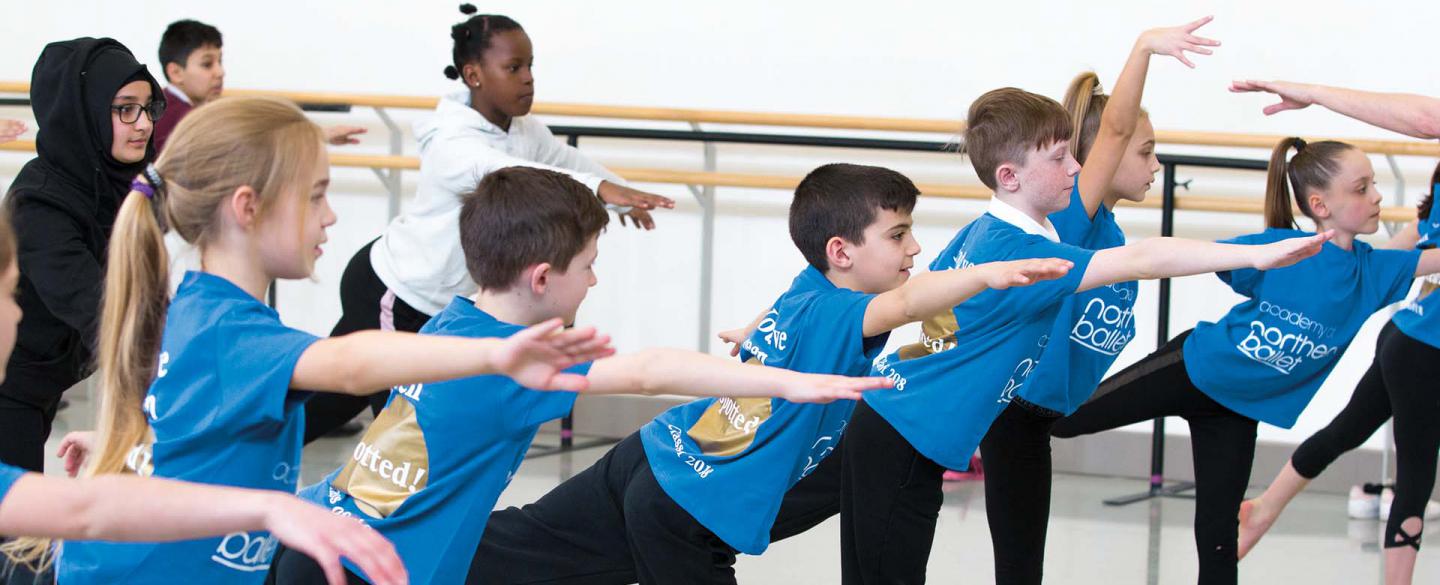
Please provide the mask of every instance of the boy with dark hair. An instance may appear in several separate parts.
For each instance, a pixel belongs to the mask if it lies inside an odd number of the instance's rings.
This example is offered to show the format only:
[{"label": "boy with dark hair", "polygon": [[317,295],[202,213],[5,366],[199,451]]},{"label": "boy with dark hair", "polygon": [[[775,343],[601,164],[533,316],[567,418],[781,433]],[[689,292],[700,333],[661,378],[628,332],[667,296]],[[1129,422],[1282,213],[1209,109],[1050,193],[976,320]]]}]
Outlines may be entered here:
[{"label": "boy with dark hair", "polygon": [[163,149],[165,142],[180,120],[194,108],[219,97],[222,91],[225,73],[222,56],[223,38],[219,30],[212,26],[198,21],[186,19],[171,23],[163,33],[158,52],[166,83],[164,93],[167,115],[155,123],[154,140],[157,151]]},{"label": "boy with dark hair", "polygon": [[[488,584],[568,582],[577,578],[619,583],[736,583],[733,565],[736,553],[761,554],[772,541],[799,533],[838,512],[838,460],[833,457],[855,403],[799,404],[783,399],[727,397],[699,400],[670,409],[613,448],[597,464],[566,481],[534,504],[493,513],[472,566],[469,582]],[[1030,260],[908,277],[919,247],[911,235],[911,213],[919,191],[907,178],[889,169],[835,163],[817,168],[798,185],[790,210],[790,236],[809,263],[741,342],[741,360],[798,371],[847,375],[868,370],[894,328],[948,308],[988,288],[1016,286],[1063,275],[1071,264],[1058,260]]]},{"label": "boy with dark hair", "polygon": [[[541,392],[522,387],[508,377],[490,375],[439,383],[418,383],[393,388],[387,404],[354,449],[351,460],[320,483],[302,491],[302,497],[368,523],[394,543],[414,583],[461,583],[495,502],[516,471],[541,424],[568,415],[578,394],[571,392]],[[426,324],[420,333],[474,337],[508,337],[528,325],[559,318],[571,323],[589,288],[597,282],[593,270],[598,237],[609,221],[603,205],[585,186],[560,172],[513,166],[487,175],[462,204],[460,230],[468,268],[481,289],[474,299],[458,298]],[[887,386],[884,379],[805,374],[774,368],[749,366],[689,351],[652,349],[581,364],[570,371],[587,375],[586,393],[676,393],[696,395],[727,393],[749,397],[776,396],[805,403],[858,398],[860,391]],[[276,554],[271,576],[278,584],[323,582],[320,566],[302,554]]]},{"label": "boy with dark hair", "polygon": [[[170,133],[190,111],[220,97],[224,89],[223,38],[217,27],[190,18],[171,23],[162,35],[158,53],[166,82],[164,93],[167,104],[166,115],[155,123],[154,142],[157,153],[162,151]],[[327,140],[332,145],[358,144],[359,140],[355,136],[366,132],[365,128],[353,126],[333,126],[325,128]]]},{"label": "boy with dark hair", "polygon": [[1075,265],[1064,277],[1024,288],[983,292],[945,309],[927,313],[920,340],[874,362],[874,372],[894,380],[894,390],[869,393],[857,408],[847,435],[854,448],[845,450],[842,483],[842,571],[845,583],[922,583],[943,496],[940,488],[945,468],[966,470],[977,445],[1004,410],[1020,408],[1045,416],[1057,416],[1025,400],[1023,386],[1039,359],[1053,325],[1074,305],[1062,302],[1075,293],[1120,282],[1247,268],[1265,269],[1288,265],[1318,252],[1328,235],[1292,239],[1259,247],[1159,238],[1097,252],[1061,243],[1047,216],[1066,208],[1080,166],[1068,152],[1071,123],[1065,109],[1049,98],[1010,87],[988,92],[971,104],[964,148],[982,182],[995,192],[987,212],[961,230],[930,266],[933,275],[984,263],[1032,258],[1064,258]]}]

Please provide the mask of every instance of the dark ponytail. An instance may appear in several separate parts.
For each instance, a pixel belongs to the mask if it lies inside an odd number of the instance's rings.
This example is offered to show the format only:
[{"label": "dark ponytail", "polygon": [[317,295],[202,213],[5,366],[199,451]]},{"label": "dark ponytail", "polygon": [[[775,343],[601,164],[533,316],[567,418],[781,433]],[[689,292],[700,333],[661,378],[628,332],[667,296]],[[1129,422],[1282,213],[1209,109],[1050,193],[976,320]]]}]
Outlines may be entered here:
[{"label": "dark ponytail", "polygon": [[1438,163],[1432,174],[1430,182],[1430,190],[1422,199],[1417,207],[1417,215],[1420,220],[1428,220],[1431,212],[1434,198],[1440,194],[1440,163]]},{"label": "dark ponytail", "polygon": [[[1293,211],[1296,207],[1309,219],[1316,220],[1305,196],[1310,190],[1327,188],[1338,167],[1338,158],[1344,152],[1355,148],[1348,144],[1336,141],[1324,141],[1309,143],[1298,137],[1287,137],[1279,142],[1273,150],[1268,169],[1264,211],[1266,228],[1298,228]],[[1297,153],[1287,161],[1287,156],[1292,147]]]},{"label": "dark ponytail", "polygon": [[451,80],[461,80],[464,64],[482,61],[485,50],[488,49],[493,34],[514,30],[524,30],[517,22],[505,16],[499,15],[476,15],[478,11],[474,5],[467,3],[460,5],[459,9],[462,14],[469,16],[467,20],[452,26],[450,35],[453,42],[452,63],[444,69],[444,75]]}]

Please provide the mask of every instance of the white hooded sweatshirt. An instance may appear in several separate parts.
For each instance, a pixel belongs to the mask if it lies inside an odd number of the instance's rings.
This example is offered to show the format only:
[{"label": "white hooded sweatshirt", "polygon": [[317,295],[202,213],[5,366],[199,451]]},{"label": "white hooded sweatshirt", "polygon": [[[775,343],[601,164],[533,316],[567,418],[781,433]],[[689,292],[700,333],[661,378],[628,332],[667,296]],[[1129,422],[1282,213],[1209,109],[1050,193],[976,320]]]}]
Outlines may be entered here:
[{"label": "white hooded sweatshirt", "polygon": [[512,119],[508,133],[490,122],[471,107],[468,90],[441,97],[433,117],[416,123],[414,130],[420,146],[421,169],[417,195],[404,212],[389,224],[371,250],[371,264],[378,277],[396,296],[415,309],[431,315],[438,314],[456,296],[471,296],[479,288],[467,272],[458,226],[462,195],[473,191],[486,174],[505,167],[522,166],[548,169],[567,174],[597,193],[602,180],[624,186],[621,179],[574,148],[558,140],[543,123],[527,115]]}]

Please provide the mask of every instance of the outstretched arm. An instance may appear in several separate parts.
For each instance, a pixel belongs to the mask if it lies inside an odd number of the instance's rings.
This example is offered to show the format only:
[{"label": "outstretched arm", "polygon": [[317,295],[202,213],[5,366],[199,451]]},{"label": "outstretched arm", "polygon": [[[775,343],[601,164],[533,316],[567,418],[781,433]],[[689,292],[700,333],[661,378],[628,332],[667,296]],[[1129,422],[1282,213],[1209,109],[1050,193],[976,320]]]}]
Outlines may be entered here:
[{"label": "outstretched arm", "polygon": [[1428,139],[1440,138],[1440,99],[1412,94],[1373,92],[1328,86],[1280,81],[1239,80],[1232,83],[1230,90],[1235,93],[1264,92],[1279,96],[1281,102],[1265,107],[1264,114],[1270,115],[1289,110],[1301,109],[1316,104],[1346,116],[1383,128],[1417,138]]},{"label": "outstretched arm", "polygon": [[519,332],[506,339],[482,339],[377,331],[365,331],[317,341],[304,351],[296,365],[291,381],[291,388],[354,394],[366,394],[401,384],[446,380],[486,374],[500,374],[508,376],[525,386],[540,390],[583,390],[587,382],[584,377],[562,372],[565,368],[612,354],[608,336],[600,336],[590,327],[561,331],[561,319],[554,319]]},{"label": "outstretched arm", "polygon": [[201,485],[162,479],[110,474],[80,481],[29,473],[19,478],[0,504],[0,534],[80,540],[137,541],[184,540],[250,530],[268,530],[289,547],[315,558],[333,585],[346,583],[339,557],[348,558],[379,583],[405,583],[405,570],[392,545],[374,530],[354,520],[337,516],[324,509],[280,492]]},{"label": "outstretched arm", "polygon": [[1181,26],[1151,29],[1141,34],[1134,46],[1102,114],[1099,129],[1085,160],[1079,178],[1080,191],[1087,215],[1092,218],[1110,191],[1110,185],[1133,135],[1140,117],[1140,106],[1151,55],[1170,55],[1189,67],[1194,68],[1194,64],[1186,57],[1185,52],[1208,55],[1213,53],[1208,47],[1219,46],[1220,42],[1192,34],[1197,30],[1212,21],[1213,17],[1208,16]]},{"label": "outstretched arm", "polygon": [[901,286],[877,296],[867,305],[863,324],[863,336],[869,337],[888,332],[905,324],[922,320],[948,310],[987,289],[1004,289],[1062,277],[1073,267],[1073,263],[1063,259],[1049,258],[987,263],[956,270],[931,271],[915,276]]},{"label": "outstretched arm", "polygon": [[590,384],[587,393],[613,394],[617,393],[680,394],[693,396],[778,397],[794,402],[829,402],[842,399],[859,399],[863,391],[889,387],[891,382],[884,378],[854,378],[842,376],[807,374],[766,366],[748,364],[691,351],[672,349],[648,349],[637,353],[622,355],[596,361],[588,373]]},{"label": "outstretched arm", "polygon": [[1121,247],[1098,251],[1091,259],[1078,290],[1082,291],[1120,282],[1165,278],[1249,268],[1265,270],[1292,265],[1319,252],[1324,243],[1330,239],[1332,232],[1328,231],[1312,236],[1292,238],[1264,245],[1228,244],[1168,237],[1152,238]]}]

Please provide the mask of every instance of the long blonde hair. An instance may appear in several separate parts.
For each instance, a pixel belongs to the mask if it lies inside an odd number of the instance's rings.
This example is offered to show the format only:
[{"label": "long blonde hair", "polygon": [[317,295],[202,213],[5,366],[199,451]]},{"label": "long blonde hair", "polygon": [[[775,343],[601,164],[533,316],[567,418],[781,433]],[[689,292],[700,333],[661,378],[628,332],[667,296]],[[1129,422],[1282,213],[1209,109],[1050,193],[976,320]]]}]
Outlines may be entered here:
[{"label": "long blonde hair", "polygon": [[[100,394],[95,451],[90,454],[83,476],[126,472],[128,454],[148,439],[149,426],[141,405],[154,378],[168,304],[168,258],[163,235],[168,227],[202,251],[217,233],[219,210],[240,187],[249,186],[260,196],[260,216],[264,217],[285,194],[303,183],[323,157],[323,132],[291,101],[265,97],[221,98],[190,114],[178,125],[153,169],[161,180],[152,198],[136,190],[128,193],[117,215],[110,240],[98,342],[98,367]],[[40,567],[48,564],[49,539],[16,539],[3,549],[15,561]]]}]

